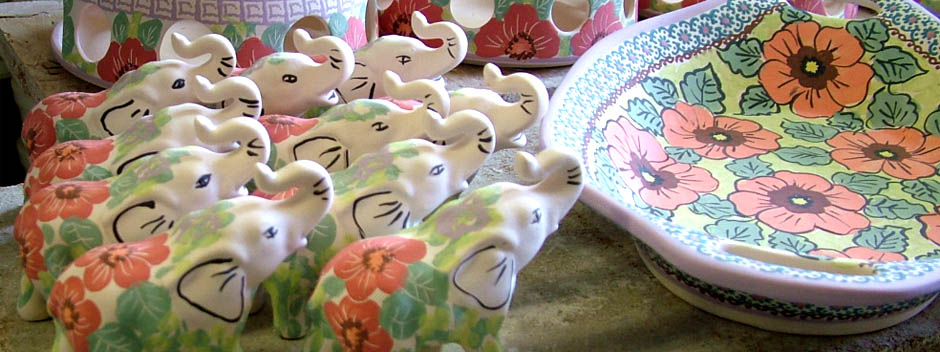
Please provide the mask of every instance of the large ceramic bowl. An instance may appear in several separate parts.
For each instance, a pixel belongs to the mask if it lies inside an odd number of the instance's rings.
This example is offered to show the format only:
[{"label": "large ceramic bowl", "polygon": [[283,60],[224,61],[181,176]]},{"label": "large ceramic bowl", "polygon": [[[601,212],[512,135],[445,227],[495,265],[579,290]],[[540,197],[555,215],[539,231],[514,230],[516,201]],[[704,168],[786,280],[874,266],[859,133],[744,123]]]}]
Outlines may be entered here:
[{"label": "large ceramic bowl", "polygon": [[705,2],[639,23],[605,38],[577,62],[552,99],[550,113],[542,127],[544,144],[568,148],[582,155],[588,184],[583,200],[633,233],[650,269],[669,290],[706,311],[767,329],[804,334],[848,334],[874,330],[901,322],[920,311],[935,298],[940,287],[940,182],[936,172],[940,156],[940,94],[940,22],[917,4],[903,0],[878,0],[881,11],[876,18],[850,20],[814,15],[793,8],[784,1],[731,0]]}]

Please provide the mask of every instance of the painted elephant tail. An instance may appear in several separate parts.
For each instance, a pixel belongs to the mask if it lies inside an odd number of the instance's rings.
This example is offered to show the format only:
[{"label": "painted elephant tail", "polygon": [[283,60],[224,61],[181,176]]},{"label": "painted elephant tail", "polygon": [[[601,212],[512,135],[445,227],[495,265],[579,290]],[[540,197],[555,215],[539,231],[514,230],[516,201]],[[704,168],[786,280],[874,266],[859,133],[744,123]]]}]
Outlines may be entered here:
[{"label": "painted elephant tail", "polygon": [[451,70],[465,59],[469,45],[466,33],[457,25],[447,21],[441,21],[429,24],[425,16],[419,11],[413,11],[411,21],[412,29],[417,37],[424,40],[433,39],[440,39],[445,43],[438,48],[424,50],[433,50],[436,54],[437,59],[442,62],[453,61],[452,65],[441,71],[428,76],[429,77],[437,77]]},{"label": "painted elephant tail", "polygon": [[[573,206],[584,187],[582,174],[583,168],[579,158],[575,155],[565,150],[552,147],[539,152],[536,156],[521,151],[516,153],[514,167],[519,177],[528,182],[538,182],[533,187],[536,192],[568,203],[564,204],[553,201],[553,206],[564,210],[561,214],[565,213]],[[556,221],[561,221],[559,217]]]},{"label": "painted elephant tail", "polygon": [[209,60],[197,67],[194,71],[195,74],[205,76],[212,82],[216,82],[229,76],[234,68],[235,64],[235,50],[230,41],[226,38],[218,34],[211,34],[205,35],[191,42],[184,36],[178,33],[173,33],[171,39],[171,44],[174,51],[181,57],[187,59],[195,59],[205,54],[210,54]]},{"label": "painted elephant tail", "polygon": [[391,71],[385,71],[383,75],[383,85],[389,97],[399,100],[406,100],[411,99],[421,101],[428,109],[437,113],[442,116],[446,117],[450,112],[450,97],[444,88],[443,84],[432,80],[424,79],[414,80],[406,83],[402,81],[399,75]]},{"label": "painted elephant tail", "polygon": [[274,194],[294,190],[292,195],[278,203],[279,210],[295,215],[297,219],[309,219],[313,220],[303,233],[305,234],[315,226],[330,207],[333,199],[332,181],[328,173],[322,166],[315,162],[307,160],[297,160],[274,172],[265,164],[257,162],[254,180],[261,191],[270,194]]},{"label": "painted elephant tail", "polygon": [[232,116],[242,116],[252,118],[259,118],[262,108],[261,93],[256,84],[251,80],[245,77],[229,77],[214,84],[204,76],[196,76],[197,83],[194,89],[195,94],[199,101],[206,103],[214,103],[223,102],[226,107],[209,117],[215,124],[220,124]]},{"label": "painted elephant tail", "polygon": [[497,93],[504,94],[519,93],[519,100],[513,104],[511,109],[519,109],[524,114],[518,115],[514,114],[506,116],[492,116],[497,127],[498,141],[498,149],[524,146],[526,142],[523,131],[532,126],[542,119],[548,111],[549,97],[547,90],[543,82],[536,77],[528,73],[516,73],[504,76],[497,65],[489,63],[484,66],[483,74],[485,85]]},{"label": "painted elephant tail", "polygon": [[266,163],[270,152],[270,139],[264,126],[255,119],[244,117],[238,117],[227,121],[217,126],[207,117],[199,115],[194,119],[194,125],[197,137],[205,144],[224,148],[226,146],[235,146],[235,150],[231,152],[234,156],[244,152],[248,157],[246,161]]},{"label": "painted elephant tail", "polygon": [[307,31],[301,30],[294,30],[293,37],[294,44],[298,51],[311,57],[326,56],[326,61],[319,64],[323,65],[330,65],[333,69],[338,70],[341,74],[329,76],[334,81],[321,82],[319,86],[330,88],[326,91],[332,90],[350,78],[352,74],[355,64],[355,57],[353,52],[349,45],[341,39],[333,36],[325,36],[312,39]]}]

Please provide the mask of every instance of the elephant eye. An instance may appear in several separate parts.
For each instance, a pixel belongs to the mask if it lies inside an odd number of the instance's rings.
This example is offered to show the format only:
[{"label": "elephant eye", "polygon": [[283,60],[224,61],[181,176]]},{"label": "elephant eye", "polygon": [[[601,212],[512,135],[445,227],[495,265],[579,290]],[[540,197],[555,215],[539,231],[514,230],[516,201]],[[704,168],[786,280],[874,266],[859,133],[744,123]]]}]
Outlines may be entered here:
[{"label": "elephant eye", "polygon": [[541,213],[540,209],[536,209],[532,211],[533,218],[531,224],[536,224],[540,222],[541,220]]},{"label": "elephant eye", "polygon": [[172,85],[172,89],[180,89],[184,87],[185,85],[185,80],[183,79],[178,79],[174,81]]},{"label": "elephant eye", "polygon": [[282,76],[282,81],[289,83],[293,83],[297,82],[298,79],[297,76],[290,74],[286,74]]},{"label": "elephant eye", "polygon": [[435,176],[437,176],[441,174],[445,171],[445,166],[444,168],[443,164],[439,164],[431,168],[430,173],[430,175]]},{"label": "elephant eye", "polygon": [[268,239],[270,239],[274,237],[278,234],[278,229],[272,226],[273,227],[269,227],[263,234],[264,237]]},{"label": "elephant eye", "polygon": [[205,174],[201,176],[200,176],[198,180],[196,182],[195,188],[198,189],[203,188],[207,186],[211,180],[211,174]]},{"label": "elephant eye", "polygon": [[371,125],[376,131],[383,131],[389,128],[390,127],[386,124],[382,122],[376,122]]},{"label": "elephant eye", "polygon": [[400,55],[395,57],[402,65],[404,65],[412,61],[411,57],[407,55]]}]

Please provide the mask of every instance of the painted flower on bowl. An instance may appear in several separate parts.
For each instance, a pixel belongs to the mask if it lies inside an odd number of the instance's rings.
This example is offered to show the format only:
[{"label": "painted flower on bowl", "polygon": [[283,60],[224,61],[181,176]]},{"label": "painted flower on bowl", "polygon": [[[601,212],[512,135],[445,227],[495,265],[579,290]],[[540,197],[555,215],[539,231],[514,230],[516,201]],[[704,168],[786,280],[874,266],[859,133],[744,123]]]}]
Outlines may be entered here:
[{"label": "painted flower on bowl", "polygon": [[266,56],[275,52],[276,51],[266,46],[260,38],[256,37],[250,37],[244,41],[236,54],[237,67],[242,68],[247,68],[260,58]]},{"label": "painted flower on bowl", "polygon": [[557,30],[550,21],[540,20],[536,9],[528,4],[513,4],[509,8],[503,20],[492,19],[481,28],[474,38],[477,49],[476,54],[482,57],[494,57],[505,56],[522,61],[537,58],[545,59],[555,57],[559,51],[560,41]]},{"label": "painted flower on bowl", "polygon": [[51,292],[47,306],[48,310],[52,316],[56,318],[64,331],[74,351],[88,351],[89,347],[87,339],[88,335],[97,330],[101,323],[101,313],[93,301],[84,299],[85,290],[82,280],[74,276],[61,281],[57,281]]},{"label": "painted flower on bowl", "polygon": [[864,53],[861,43],[844,28],[822,27],[817,23],[812,21],[789,24],[779,31],[768,41],[763,43],[763,51],[766,61],[761,67],[759,73],[760,82],[772,100],[779,104],[792,104],[791,110],[799,116],[811,118],[824,117],[828,118],[845,107],[853,106],[861,102],[867,97],[868,85],[874,74],[870,66],[859,61]]},{"label": "painted flower on bowl", "polygon": [[353,301],[348,297],[344,297],[339,304],[328,302],[324,304],[324,313],[334,333],[346,351],[391,351],[393,342],[391,336],[381,328],[379,323],[380,307],[376,302],[370,300],[358,303]]},{"label": "painted flower on bowl", "polygon": [[[437,5],[431,4],[429,0],[398,0],[391,3],[388,8],[383,11],[379,18],[379,35],[394,35],[407,36],[416,38],[411,26],[411,17],[413,12],[418,11],[424,15],[429,23],[434,23],[442,20],[443,9]],[[439,47],[443,45],[443,41],[439,39],[423,40],[424,44],[430,47]]]},{"label": "painted flower on bowl", "polygon": [[150,267],[166,260],[169,255],[169,248],[163,244],[169,236],[165,233],[139,242],[129,243],[119,243],[96,247],[78,258],[74,263],[79,267],[87,267],[84,272],[83,277],[86,288],[91,291],[100,291],[113,281],[120,287],[127,288],[136,283],[150,278]]},{"label": "painted flower on bowl", "polygon": [[425,242],[399,237],[390,236],[373,238],[366,241],[359,241],[354,243],[335,257],[332,261],[336,275],[346,281],[346,287],[350,297],[358,301],[365,300],[373,293],[376,288],[390,294],[403,287],[405,279],[408,274],[407,264],[420,260],[426,253]]},{"label": "painted flower on bowl", "polygon": [[285,115],[264,115],[259,120],[266,129],[270,136],[273,143],[278,143],[283,141],[292,136],[297,136],[305,132],[316,125],[319,119],[300,119]]},{"label": "painted flower on bowl", "polygon": [[756,216],[758,220],[779,231],[794,233],[803,233],[820,229],[839,235],[847,235],[869,226],[870,220],[859,213],[866,205],[865,198],[841,185],[834,185],[822,177],[813,174],[778,171],[774,175],[738,180],[735,184],[736,191],[727,197],[735,206],[738,212],[746,216]]},{"label": "painted flower on bowl", "polygon": [[830,249],[818,249],[807,252],[809,253],[807,254],[834,258],[855,259],[869,261],[885,262],[890,261],[902,261],[907,259],[904,255],[897,253],[881,251],[865,247],[855,246],[841,251]]},{"label": "painted flower on bowl", "polygon": [[115,82],[125,73],[135,70],[145,63],[157,60],[157,56],[155,51],[145,48],[139,40],[135,38],[127,38],[124,43],[111,42],[110,46],[105,56],[97,65],[97,72],[100,78],[108,82]]},{"label": "painted flower on bowl", "polygon": [[23,209],[15,221],[14,231],[13,235],[19,246],[19,257],[25,273],[27,277],[33,280],[39,280],[38,273],[47,270],[45,265],[43,256],[41,251],[44,245],[44,236],[37,223],[38,212],[34,206],[29,206]]},{"label": "painted flower on bowl", "polygon": [[580,56],[596,43],[608,35],[622,28],[623,26],[614,7],[614,1],[610,1],[597,9],[594,17],[586,21],[577,33],[572,37],[571,41],[572,53],[577,56]]},{"label": "painted flower on bowl", "polygon": [[924,224],[924,226],[921,231],[922,235],[937,245],[940,245],[940,206],[938,206],[933,213],[918,216],[918,220]]},{"label": "painted flower on bowl", "polygon": [[782,137],[773,132],[763,129],[760,124],[750,121],[724,116],[714,117],[711,112],[704,107],[678,102],[674,109],[665,109],[662,114],[664,125],[663,133],[668,142],[673,146],[692,149],[701,156],[712,159],[722,159],[729,158],[740,159],[766,153],[780,147],[777,141]]},{"label": "painted flower on bowl", "polygon": [[895,129],[884,129],[870,130],[863,132],[842,132],[827,140],[827,144],[835,148],[830,152],[833,159],[853,171],[871,173],[883,172],[896,178],[905,179],[915,179],[934,175],[936,171],[936,166],[940,159],[940,136],[926,135],[918,129],[906,127],[902,127]]},{"label": "painted flower on bowl", "polygon": [[650,133],[636,129],[627,118],[622,117],[615,121],[609,121],[604,130],[605,136],[609,144],[608,149],[612,162],[618,169],[622,178],[630,190],[640,195],[644,202],[657,208],[675,210],[678,206],[695,202],[700,194],[714,191],[718,186],[718,181],[705,169],[688,164],[678,162],[668,156],[662,146]]},{"label": "painted flower on bowl", "polygon": [[35,109],[25,117],[21,131],[22,138],[30,158],[34,158],[47,149],[55,144],[57,139],[53,119],[43,110],[39,109]]},{"label": "painted flower on bowl", "polygon": [[356,50],[363,47],[368,43],[365,26],[361,19],[354,17],[350,17],[347,21],[347,29],[343,36],[343,40],[349,45],[352,50]]},{"label": "painted flower on bowl", "polygon": [[71,217],[86,218],[90,215],[94,205],[106,201],[109,196],[109,188],[107,182],[94,182],[79,181],[56,184],[39,190],[32,200],[38,207],[40,221],[49,221],[58,217],[65,219]]},{"label": "painted flower on bowl", "polygon": [[51,116],[60,116],[65,119],[73,119],[78,118],[84,115],[87,108],[97,107],[105,101],[107,97],[106,93],[65,92],[53,95],[41,101],[46,107],[46,112]]},{"label": "painted flower on bowl", "polygon": [[42,153],[33,161],[33,166],[39,168],[39,181],[43,182],[51,180],[55,177],[62,179],[72,179],[82,174],[88,165],[101,163],[108,159],[110,153],[113,148],[112,142],[109,138],[101,140],[77,140],[61,143]]}]

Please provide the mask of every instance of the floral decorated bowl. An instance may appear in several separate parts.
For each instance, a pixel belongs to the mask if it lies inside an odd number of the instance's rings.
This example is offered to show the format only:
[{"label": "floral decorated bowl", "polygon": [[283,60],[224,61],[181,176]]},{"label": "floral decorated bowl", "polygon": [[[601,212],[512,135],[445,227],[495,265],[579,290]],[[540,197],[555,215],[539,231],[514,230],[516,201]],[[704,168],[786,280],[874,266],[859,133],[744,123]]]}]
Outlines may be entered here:
[{"label": "floral decorated bowl", "polygon": [[380,35],[394,34],[411,36],[410,16],[413,11],[421,11],[431,23],[446,20],[460,25],[467,34],[470,45],[465,61],[480,64],[492,62],[504,67],[544,67],[570,65],[597,41],[623,27],[636,22],[636,0],[409,0],[377,0],[381,10],[378,20]]},{"label": "floral decorated bowl", "polygon": [[290,29],[302,28],[316,35],[334,35],[342,38],[354,49],[366,44],[365,14],[368,0],[63,0],[64,19],[54,30],[52,38],[53,50],[60,63],[73,74],[96,85],[108,87],[123,74],[151,61],[177,57],[170,44],[169,33],[178,32],[193,40],[205,34],[216,33],[226,36],[237,50],[237,66],[245,68],[257,59],[274,52],[293,50],[292,41],[285,42],[285,37]]},{"label": "floral decorated bowl", "polygon": [[880,11],[875,18],[850,20],[812,14],[796,9],[783,0],[714,0],[656,17],[609,36],[579,60],[554,95],[542,132],[544,145],[564,147],[581,154],[588,182],[583,200],[633,233],[649,268],[667,288],[690,303],[715,314],[767,329],[802,334],[850,334],[885,328],[911,317],[934,300],[940,287],[940,178],[937,174],[940,150],[940,100],[935,91],[940,75],[940,20],[908,0],[877,0]]}]

